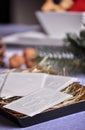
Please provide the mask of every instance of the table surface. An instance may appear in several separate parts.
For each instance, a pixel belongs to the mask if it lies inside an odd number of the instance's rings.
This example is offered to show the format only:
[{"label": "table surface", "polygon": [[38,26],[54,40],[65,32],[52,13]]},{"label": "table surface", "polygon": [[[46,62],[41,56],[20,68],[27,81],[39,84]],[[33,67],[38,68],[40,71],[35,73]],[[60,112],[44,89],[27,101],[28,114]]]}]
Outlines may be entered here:
[{"label": "table surface", "polygon": [[[42,129],[47,130],[85,130],[85,111],[77,113],[64,117],[49,121],[42,123],[32,126],[24,128],[19,128],[17,125],[1,116],[0,117],[0,130],[44,130]],[[16,32],[29,31],[27,30],[35,29],[38,27],[36,26],[20,25],[0,25],[0,35],[5,35],[10,34]],[[78,77],[81,83],[84,84],[85,84],[85,75],[78,75]]]},{"label": "table surface", "polygon": [[85,130],[85,112],[82,112],[78,113],[68,116],[61,118],[60,118],[53,120],[43,123],[28,127],[24,128],[20,128],[18,127],[10,121],[0,116],[0,130]]},{"label": "table surface", "polygon": [[4,36],[7,35],[15,33],[24,32],[29,31],[36,30],[40,29],[40,26],[38,25],[30,25],[16,24],[17,25],[13,24],[0,24],[0,35]]}]

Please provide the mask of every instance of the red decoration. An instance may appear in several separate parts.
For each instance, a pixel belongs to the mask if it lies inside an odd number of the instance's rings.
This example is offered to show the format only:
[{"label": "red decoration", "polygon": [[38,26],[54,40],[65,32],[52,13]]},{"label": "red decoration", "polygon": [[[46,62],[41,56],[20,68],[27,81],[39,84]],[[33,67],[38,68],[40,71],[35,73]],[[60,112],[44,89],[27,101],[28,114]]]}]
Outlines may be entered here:
[{"label": "red decoration", "polygon": [[70,10],[68,11],[73,11],[84,12],[85,10],[85,0],[74,0],[74,4]]}]

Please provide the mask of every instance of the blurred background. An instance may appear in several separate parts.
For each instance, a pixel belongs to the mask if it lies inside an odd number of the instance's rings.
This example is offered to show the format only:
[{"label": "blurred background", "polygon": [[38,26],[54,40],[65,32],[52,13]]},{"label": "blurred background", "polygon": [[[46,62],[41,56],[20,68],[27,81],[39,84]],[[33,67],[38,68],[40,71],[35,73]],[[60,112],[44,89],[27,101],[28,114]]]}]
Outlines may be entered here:
[{"label": "blurred background", "polygon": [[29,0],[31,1],[27,0],[23,1],[25,0],[0,0],[0,23],[6,24],[7,23],[22,24],[37,24],[37,21],[34,14],[35,14],[35,11],[40,10],[41,7],[45,0]]}]

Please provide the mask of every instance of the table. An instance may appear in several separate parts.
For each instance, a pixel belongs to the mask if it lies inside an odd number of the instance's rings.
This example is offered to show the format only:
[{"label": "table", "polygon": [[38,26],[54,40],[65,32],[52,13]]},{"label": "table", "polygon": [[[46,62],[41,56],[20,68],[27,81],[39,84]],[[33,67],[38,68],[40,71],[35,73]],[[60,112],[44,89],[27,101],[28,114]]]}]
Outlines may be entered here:
[{"label": "table", "polygon": [[17,124],[14,124],[8,120],[0,116],[0,130],[85,130],[85,112],[82,112],[78,113],[68,116],[53,120],[43,123],[28,127],[24,128],[20,128],[15,125]]},{"label": "table", "polygon": [[0,35],[4,36],[7,35],[14,33],[18,32],[16,33],[21,32],[29,31],[32,30],[30,31],[40,29],[40,26],[38,25],[31,25],[33,26],[20,24],[19,25],[15,24],[17,25],[13,24],[0,24]]},{"label": "table", "polygon": [[[53,120],[39,124],[32,126],[24,128],[20,128],[15,124],[1,116],[0,117],[0,130],[85,130],[85,111],[83,112],[76,113],[65,117],[64,117]],[[25,25],[26,26],[18,25],[20,26],[12,25],[6,26],[8,25],[2,26],[1,24],[0,29],[0,34],[4,35],[14,32],[18,32],[25,31],[36,28],[36,26],[32,26],[32,27]],[[78,77],[81,82],[81,83],[85,84],[85,75],[84,75],[80,74],[82,75],[78,75]]]}]

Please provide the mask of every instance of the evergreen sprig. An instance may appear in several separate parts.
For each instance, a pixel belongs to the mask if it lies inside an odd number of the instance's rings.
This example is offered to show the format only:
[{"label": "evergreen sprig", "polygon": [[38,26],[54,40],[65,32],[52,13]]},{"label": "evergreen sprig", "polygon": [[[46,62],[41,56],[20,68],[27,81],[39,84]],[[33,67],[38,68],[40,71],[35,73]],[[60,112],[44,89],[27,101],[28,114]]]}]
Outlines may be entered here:
[{"label": "evergreen sprig", "polygon": [[67,37],[65,41],[67,44],[68,42],[68,46],[69,45],[71,50],[74,55],[74,57],[80,60],[84,60],[85,62],[85,30],[82,30],[79,34],[79,36],[78,36],[75,34],[69,33],[68,32]]}]

